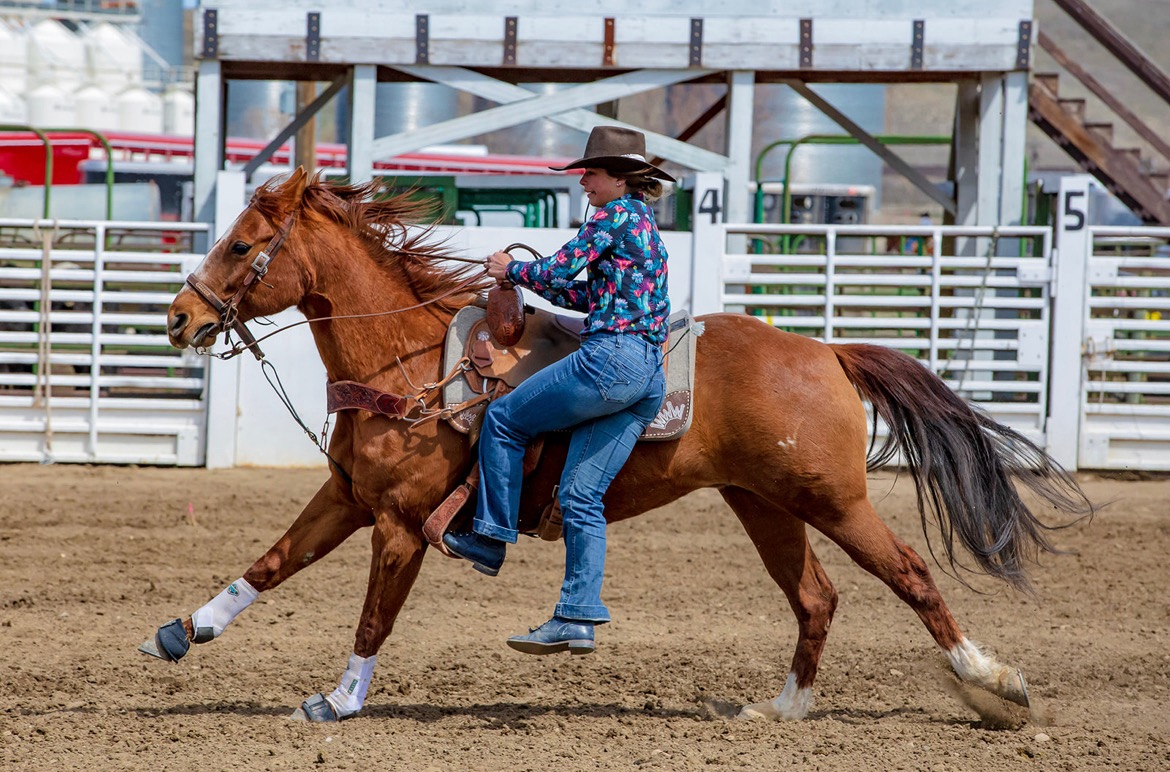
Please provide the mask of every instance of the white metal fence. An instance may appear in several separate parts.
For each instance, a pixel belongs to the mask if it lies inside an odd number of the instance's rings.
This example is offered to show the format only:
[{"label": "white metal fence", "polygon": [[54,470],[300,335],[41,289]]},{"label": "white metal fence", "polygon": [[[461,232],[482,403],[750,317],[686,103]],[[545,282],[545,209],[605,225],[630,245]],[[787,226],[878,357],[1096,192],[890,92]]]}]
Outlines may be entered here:
[{"label": "white metal fence", "polygon": [[863,342],[894,347],[913,355],[941,376],[954,389],[1001,420],[1043,444],[1047,412],[1051,269],[1051,229],[1034,227],[900,227],[800,225],[722,225],[722,238],[738,248],[725,254],[722,267],[720,304],[725,308],[744,311],[776,327],[832,343]]},{"label": "white metal fence", "polygon": [[1170,228],[1121,228],[1089,227],[1087,237],[1091,249],[1085,284],[1083,382],[1081,394],[1080,465],[1089,468],[1125,468],[1170,471]]},{"label": "white metal fence", "polygon": [[186,464],[202,464],[205,415],[203,361],[169,347],[165,332],[165,310],[199,256],[192,253],[191,238],[208,230],[203,224],[104,222],[0,219],[0,461],[57,461]]},{"label": "white metal fence", "polygon": [[[1088,177],[1062,181],[1057,229],[1035,228],[727,225],[703,220],[695,211],[693,234],[670,233],[672,302],[698,313],[734,309],[786,330],[831,342],[868,342],[902,349],[926,364],[962,395],[1035,440],[1070,468],[1170,470],[1170,228],[1110,228],[1087,226]],[[191,243],[208,232],[206,225],[0,220],[0,461],[71,461],[208,465],[320,463],[320,458],[268,393],[251,360],[213,361],[168,347],[164,328],[166,307],[200,257]],[[311,336],[302,328],[274,343],[269,356],[308,375],[288,385],[302,414],[320,419],[323,382]],[[553,249],[565,233],[466,229],[464,249],[475,254],[517,239]]]}]

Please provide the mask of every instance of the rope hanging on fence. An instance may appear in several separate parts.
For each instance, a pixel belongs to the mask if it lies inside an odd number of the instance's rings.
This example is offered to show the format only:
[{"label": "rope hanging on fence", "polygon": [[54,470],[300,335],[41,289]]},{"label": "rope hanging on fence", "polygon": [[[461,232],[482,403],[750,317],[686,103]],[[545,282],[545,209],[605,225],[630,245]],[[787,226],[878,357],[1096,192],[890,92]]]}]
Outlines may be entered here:
[{"label": "rope hanging on fence", "polygon": [[33,407],[43,407],[45,413],[45,442],[42,463],[53,463],[53,445],[51,383],[51,292],[52,248],[58,232],[58,223],[54,219],[51,231],[43,231],[37,223],[33,229],[34,239],[40,239],[42,248],[40,292],[37,327],[37,371],[34,383]]},{"label": "rope hanging on fence", "polygon": [[[1000,235],[997,227],[993,227],[990,241],[986,253],[982,279],[975,296],[976,300],[964,329],[964,337],[970,339],[970,344],[967,350],[968,356],[964,361],[964,365],[959,374],[958,380],[954,388],[955,393],[961,392],[974,358],[976,339],[980,331],[980,320],[990,278],[992,261],[997,251]],[[940,370],[940,374],[948,372],[955,359],[955,355],[962,350],[957,339],[956,344],[951,351],[951,355]]]}]

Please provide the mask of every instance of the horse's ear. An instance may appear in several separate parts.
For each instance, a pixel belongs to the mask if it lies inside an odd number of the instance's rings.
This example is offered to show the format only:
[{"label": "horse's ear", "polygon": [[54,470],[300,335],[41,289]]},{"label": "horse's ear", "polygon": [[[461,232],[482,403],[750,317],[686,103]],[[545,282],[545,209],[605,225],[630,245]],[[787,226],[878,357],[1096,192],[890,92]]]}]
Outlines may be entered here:
[{"label": "horse's ear", "polygon": [[309,176],[303,166],[298,166],[292,173],[289,178],[282,187],[285,194],[291,201],[299,201],[303,194],[309,182]]}]

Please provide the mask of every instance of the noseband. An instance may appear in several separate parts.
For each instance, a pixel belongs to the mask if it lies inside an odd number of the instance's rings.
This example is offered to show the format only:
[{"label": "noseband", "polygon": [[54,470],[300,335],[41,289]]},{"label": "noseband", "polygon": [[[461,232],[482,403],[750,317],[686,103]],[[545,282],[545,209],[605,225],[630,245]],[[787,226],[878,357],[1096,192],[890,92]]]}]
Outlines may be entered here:
[{"label": "noseband", "polygon": [[[235,330],[245,347],[253,353],[257,360],[263,360],[264,356],[256,340],[239,316],[239,305],[249,290],[268,272],[271,261],[276,257],[291,229],[295,210],[285,218],[268,244],[257,256],[249,268],[249,272],[238,290],[226,301],[222,300],[191,273],[184,282],[195,291],[197,295],[220,314],[219,328],[224,331]],[[239,352],[230,352],[232,357]]]}]

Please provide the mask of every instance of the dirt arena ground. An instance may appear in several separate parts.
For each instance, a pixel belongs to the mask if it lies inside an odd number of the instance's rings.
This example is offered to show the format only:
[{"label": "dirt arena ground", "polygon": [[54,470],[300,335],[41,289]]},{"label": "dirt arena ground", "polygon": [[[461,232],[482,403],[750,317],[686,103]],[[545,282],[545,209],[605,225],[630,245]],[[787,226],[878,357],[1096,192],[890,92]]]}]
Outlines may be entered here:
[{"label": "dirt arena ground", "polygon": [[[808,720],[793,724],[736,721],[728,717],[739,705],[776,696],[783,684],[796,634],[791,614],[729,509],[709,490],[612,529],[605,596],[616,621],[601,631],[594,656],[530,658],[505,648],[504,639],[548,617],[564,563],[561,547],[524,539],[495,581],[473,572],[467,564],[431,555],[379,662],[364,714],[339,725],[310,725],[286,720],[304,697],[334,688],[346,661],[365,588],[369,541],[359,533],[330,557],[259,600],[220,638],[171,666],[134,650],[162,621],[188,614],[237,577],[283,531],[323,478],[320,470],[220,470],[12,465],[0,467],[0,762],[3,769],[265,770],[269,769],[538,770],[727,768],[857,770],[1162,770],[1170,768],[1170,481],[1082,478],[1092,498],[1115,501],[1090,525],[1059,533],[1057,542],[1073,554],[1047,558],[1034,575],[1040,595],[1032,600],[982,582],[980,595],[937,573],[949,604],[970,636],[1025,671],[1043,718],[993,730],[951,694],[941,656],[911,612],[819,535],[816,547],[842,597]],[[877,475],[871,485],[877,508],[900,535],[923,548],[910,482]]]}]

